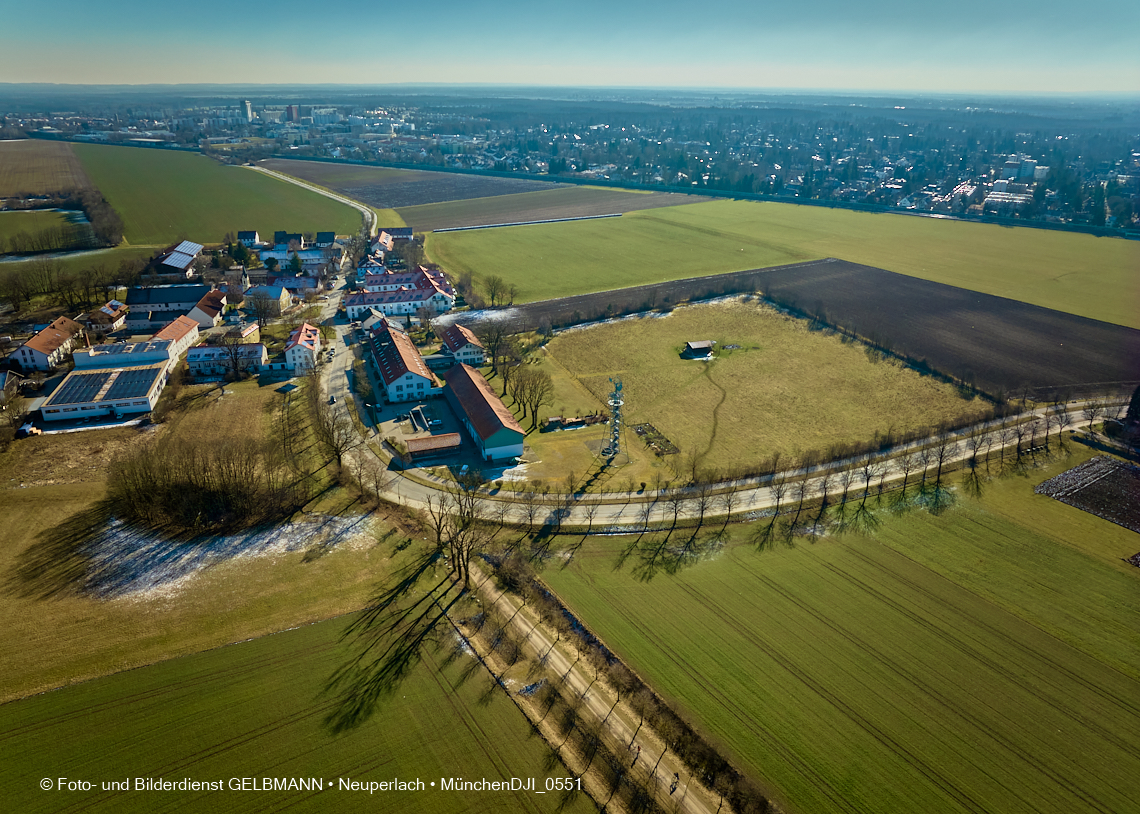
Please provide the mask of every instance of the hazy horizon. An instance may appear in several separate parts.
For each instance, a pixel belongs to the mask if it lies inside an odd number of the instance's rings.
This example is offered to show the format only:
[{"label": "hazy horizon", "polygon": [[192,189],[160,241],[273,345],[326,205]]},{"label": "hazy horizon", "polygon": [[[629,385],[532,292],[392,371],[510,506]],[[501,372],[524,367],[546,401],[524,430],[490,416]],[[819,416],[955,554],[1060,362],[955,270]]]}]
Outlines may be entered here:
[{"label": "hazy horizon", "polygon": [[92,85],[201,84],[519,86],[561,88],[791,92],[1028,95],[1140,94],[1140,4],[1108,0],[1089,0],[1076,16],[1070,3],[964,0],[952,7],[920,8],[900,0],[874,0],[861,4],[822,0],[808,8],[733,0],[711,0],[698,9],[672,0],[611,4],[585,0],[571,7],[537,8],[516,0],[496,0],[478,5],[436,0],[383,12],[363,0],[330,0],[317,10],[296,0],[235,4],[207,0],[185,7],[121,0],[101,4],[59,0],[46,15],[41,5],[11,5],[0,41],[0,76],[5,82]]}]

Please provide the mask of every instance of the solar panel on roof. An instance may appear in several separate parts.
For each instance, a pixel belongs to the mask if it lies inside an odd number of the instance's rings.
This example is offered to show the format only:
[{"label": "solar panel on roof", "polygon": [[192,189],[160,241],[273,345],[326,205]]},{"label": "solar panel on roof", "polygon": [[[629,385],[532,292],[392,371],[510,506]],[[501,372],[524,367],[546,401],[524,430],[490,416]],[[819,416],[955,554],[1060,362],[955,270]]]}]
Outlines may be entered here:
[{"label": "solar panel on roof", "polygon": [[54,406],[87,402],[92,400],[110,376],[112,371],[100,371],[88,373],[71,373],[54,393],[49,398],[47,402]]},{"label": "solar panel on roof", "polygon": [[175,251],[170,254],[167,258],[163,260],[163,265],[181,269],[185,269],[193,262],[194,258],[192,255]]},{"label": "solar panel on roof", "polygon": [[186,240],[181,242],[178,246],[175,247],[174,252],[192,255],[195,255],[199,253],[204,249],[203,245]]},{"label": "solar panel on roof", "polygon": [[118,377],[105,396],[103,400],[110,400],[136,398],[147,394],[162,371],[162,366],[157,367],[139,368],[124,370],[120,372]]}]

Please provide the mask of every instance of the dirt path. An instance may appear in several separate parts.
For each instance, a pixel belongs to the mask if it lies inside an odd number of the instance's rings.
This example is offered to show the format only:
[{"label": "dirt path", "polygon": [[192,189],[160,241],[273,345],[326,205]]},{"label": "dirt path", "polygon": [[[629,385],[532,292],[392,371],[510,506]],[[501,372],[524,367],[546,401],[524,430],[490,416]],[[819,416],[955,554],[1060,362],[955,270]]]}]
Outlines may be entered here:
[{"label": "dirt path", "polygon": [[[478,578],[482,580],[477,590],[485,602],[505,610],[513,626],[537,657],[548,652],[547,665],[555,674],[565,676],[565,684],[583,699],[583,707],[600,723],[604,722],[605,730],[613,741],[629,745],[626,753],[632,772],[646,779],[652,779],[656,797],[666,810],[691,814],[713,814],[718,810],[728,812],[728,808],[720,805],[717,797],[691,778],[689,770],[677,756],[667,750],[652,730],[637,723],[640,718],[602,681],[595,680],[586,666],[566,651],[566,642],[558,642],[536,623],[526,608],[519,610],[521,603],[517,598],[498,589],[491,578],[481,573]],[[676,772],[678,780],[674,792],[670,792]]]}]

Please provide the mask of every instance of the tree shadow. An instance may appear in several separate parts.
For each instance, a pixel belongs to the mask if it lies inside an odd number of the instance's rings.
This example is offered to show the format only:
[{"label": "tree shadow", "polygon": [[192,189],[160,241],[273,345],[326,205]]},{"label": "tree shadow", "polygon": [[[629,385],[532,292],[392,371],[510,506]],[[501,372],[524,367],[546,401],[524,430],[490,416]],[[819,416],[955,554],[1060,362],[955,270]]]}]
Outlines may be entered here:
[{"label": "tree shadow", "polygon": [[348,643],[353,652],[346,661],[335,670],[326,682],[322,695],[333,697],[333,707],[324,720],[325,727],[334,735],[354,729],[371,718],[384,698],[390,696],[422,660],[424,648],[430,645],[440,646],[453,629],[447,614],[465,595],[447,575],[424,590],[420,585],[434,576],[440,556],[437,550],[419,555],[385,579],[369,605],[352,619],[342,634],[341,641]]}]

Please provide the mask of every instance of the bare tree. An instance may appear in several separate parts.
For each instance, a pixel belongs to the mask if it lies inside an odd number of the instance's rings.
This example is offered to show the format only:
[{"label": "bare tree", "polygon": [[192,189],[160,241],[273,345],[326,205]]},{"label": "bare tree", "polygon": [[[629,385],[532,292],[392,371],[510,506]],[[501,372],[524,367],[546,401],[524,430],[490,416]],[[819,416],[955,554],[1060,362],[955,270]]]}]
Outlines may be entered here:
[{"label": "bare tree", "polygon": [[360,445],[362,441],[351,422],[343,412],[336,410],[324,400],[317,371],[311,371],[306,377],[309,404],[312,414],[312,426],[317,442],[329,456],[334,457],[338,466],[342,464],[345,454]]},{"label": "bare tree", "polygon": [[863,494],[860,506],[864,506],[869,493],[869,486],[871,481],[878,476],[879,472],[882,467],[879,463],[875,462],[868,458],[865,458],[860,468],[860,473],[863,483]]},{"label": "bare tree", "polygon": [[713,504],[714,497],[711,484],[703,483],[697,487],[696,492],[695,501],[698,512],[698,531],[703,525],[704,517]]},{"label": "bare tree", "polygon": [[782,478],[773,478],[770,487],[770,492],[775,499],[774,516],[778,516],[780,511],[781,503],[788,490],[789,485],[786,479]]},{"label": "bare tree", "polygon": [[493,308],[498,303],[506,292],[506,286],[505,282],[501,276],[492,274],[486,276],[483,280],[483,287]]},{"label": "bare tree", "polygon": [[978,453],[986,445],[987,434],[980,431],[975,431],[968,436],[965,442],[967,450],[971,456],[970,463],[971,467],[976,467]]},{"label": "bare tree", "polygon": [[476,332],[478,338],[484,349],[486,357],[491,361],[493,373],[498,373],[498,362],[502,346],[510,335],[506,327],[499,320],[488,319],[481,322]]},{"label": "bare tree", "polygon": [[936,485],[940,485],[944,466],[947,463],[957,454],[959,447],[958,443],[950,436],[946,434],[942,434],[938,438],[937,442],[934,448],[934,459],[937,464],[936,481]]},{"label": "bare tree", "polygon": [[247,299],[250,307],[253,312],[258,325],[262,331],[268,325],[272,318],[278,315],[279,308],[279,304],[266,294],[262,293],[257,293]]},{"label": "bare tree", "polygon": [[720,507],[724,512],[725,516],[721,531],[723,532],[731,521],[732,515],[734,510],[740,501],[740,494],[737,484],[734,483],[729,485],[728,489],[720,494],[717,500]]},{"label": "bare tree", "polygon": [[1100,400],[1090,400],[1081,411],[1082,418],[1087,422],[1090,433],[1092,430],[1092,426],[1105,411],[1105,406]]}]

